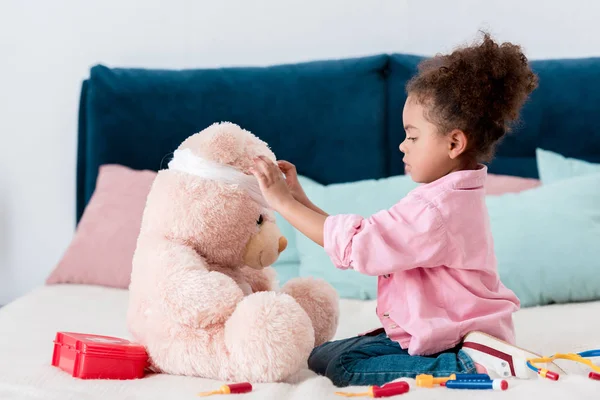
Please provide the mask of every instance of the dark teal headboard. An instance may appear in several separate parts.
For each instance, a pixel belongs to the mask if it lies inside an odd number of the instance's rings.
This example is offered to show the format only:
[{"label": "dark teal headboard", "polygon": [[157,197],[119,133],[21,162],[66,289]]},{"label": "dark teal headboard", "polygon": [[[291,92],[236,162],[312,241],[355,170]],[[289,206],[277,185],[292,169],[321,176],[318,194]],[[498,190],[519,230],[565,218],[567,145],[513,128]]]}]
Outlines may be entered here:
[{"label": "dark teal headboard", "polygon": [[[183,139],[215,122],[228,121],[237,123],[268,142],[278,157],[290,160],[298,166],[299,173],[323,183],[330,183],[382,177],[404,173],[398,146],[403,137],[402,108],[406,97],[404,87],[407,80],[415,73],[420,57],[396,54],[263,67],[181,70],[112,69],[99,65],[92,68],[88,79],[83,83],[80,106],[77,168],[77,221],[94,190],[99,166],[113,162],[136,169],[157,170],[165,166],[169,155]],[[586,160],[600,162],[600,129],[597,124],[600,101],[600,58],[536,61],[531,64],[540,77],[540,85],[523,111],[521,124],[501,145],[495,159],[489,166],[490,173],[537,177],[534,148],[538,147]]]},{"label": "dark teal headboard", "polygon": [[174,150],[186,137],[216,122],[231,121],[249,130],[267,142],[279,158],[286,158],[297,164],[299,172],[324,183],[384,176],[388,171],[384,154],[385,148],[386,83],[384,74],[389,57],[381,55],[371,57],[333,61],[322,61],[262,68],[234,68],[176,71],[129,69],[112,69],[102,66],[92,68],[90,77],[85,84],[82,96],[79,138],[78,219],[93,192],[99,166],[108,163],[117,163],[136,169],[158,170],[164,157]]}]

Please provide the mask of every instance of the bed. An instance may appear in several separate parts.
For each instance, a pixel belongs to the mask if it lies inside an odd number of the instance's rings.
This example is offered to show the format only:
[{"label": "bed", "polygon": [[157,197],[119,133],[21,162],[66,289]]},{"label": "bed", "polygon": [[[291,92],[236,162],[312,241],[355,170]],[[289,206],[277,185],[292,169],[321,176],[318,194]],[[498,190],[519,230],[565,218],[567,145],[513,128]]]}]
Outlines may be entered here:
[{"label": "bed", "polygon": [[[97,186],[102,165],[120,165],[135,170],[156,171],[167,164],[163,161],[182,139],[212,123],[225,120],[237,122],[268,142],[278,156],[298,164],[299,173],[325,185],[372,179],[382,179],[401,175],[397,143],[401,132],[398,112],[405,97],[402,86],[415,70],[420,57],[395,54],[259,68],[228,68],[209,70],[165,71],[94,67],[82,87],[79,122],[77,197],[78,241]],[[151,374],[142,379],[129,381],[78,380],[50,365],[54,335],[59,331],[82,332],[129,338],[125,322],[128,294],[126,280],[118,283],[69,276],[52,281],[0,309],[0,399],[134,399],[195,398],[195,393],[216,389],[223,383],[199,378]],[[595,108],[600,101],[600,61],[595,59],[541,61],[534,64],[541,79],[540,87],[524,111],[519,133],[506,138],[489,168],[493,175],[538,180],[536,149],[543,148],[590,163],[600,162],[600,131],[595,129]],[[600,320],[600,297],[592,274],[589,279],[572,271],[571,276],[580,278],[560,295],[543,292],[546,281],[521,288],[521,278],[513,284],[526,296],[534,292],[529,303],[515,314],[518,344],[544,355],[600,348]],[[548,380],[512,381],[508,392],[501,393],[416,388],[410,378],[411,392],[404,396],[417,399],[505,397],[515,399],[538,397],[555,398],[598,398],[600,383],[586,378],[586,369],[572,363],[558,362],[568,373],[555,383]],[[336,399],[335,389],[329,380],[305,369],[285,382],[255,385],[254,391],[238,398],[259,399]],[[378,325],[373,296],[362,290],[359,295],[347,294],[340,300],[341,316],[336,338],[350,337]],[[76,270],[98,268],[95,259],[110,251],[110,240],[91,244],[96,254],[78,258]],[[281,274],[295,275],[303,267],[290,256],[278,267]],[[125,243],[123,223],[133,223],[124,216],[119,229],[110,232],[112,238]],[[576,141],[568,140],[567,128],[586,133]],[[528,273],[524,268],[520,273],[505,271],[509,280]],[[564,116],[576,111],[579,119],[564,121]],[[598,258],[588,268],[598,271]],[[566,85],[579,91],[564,93]],[[588,285],[578,291],[577,284]],[[349,392],[365,388],[347,388]]]},{"label": "bed", "polygon": [[[15,399],[73,400],[96,399],[142,399],[151,400],[195,398],[195,393],[216,389],[222,383],[203,379],[163,375],[153,375],[137,381],[95,381],[77,380],[50,365],[54,336],[57,331],[95,332],[118,337],[130,337],[124,325],[127,302],[127,290],[81,285],[57,285],[39,288],[2,309],[0,313],[0,352],[2,359],[0,366],[0,398],[4,400]],[[600,315],[600,301],[582,304],[557,305],[524,309],[516,313],[515,320],[519,344],[548,355],[560,348],[574,351],[600,347],[600,339],[597,334],[600,329],[600,321],[593,316]],[[587,379],[580,367],[570,364],[560,364],[572,374],[556,382],[543,380],[512,382],[505,398],[517,399],[535,397],[546,398],[598,398],[598,382]],[[316,376],[306,369],[286,383],[256,385],[253,393],[237,396],[242,399],[340,399],[334,393],[337,389],[325,378]],[[376,322],[374,301],[350,300],[341,300],[341,319],[337,338],[348,337],[372,327]],[[416,399],[501,397],[498,393],[446,391],[442,388],[430,389],[415,388],[413,380],[407,379],[413,386],[407,397]],[[348,391],[357,391],[362,388],[347,388]]]}]

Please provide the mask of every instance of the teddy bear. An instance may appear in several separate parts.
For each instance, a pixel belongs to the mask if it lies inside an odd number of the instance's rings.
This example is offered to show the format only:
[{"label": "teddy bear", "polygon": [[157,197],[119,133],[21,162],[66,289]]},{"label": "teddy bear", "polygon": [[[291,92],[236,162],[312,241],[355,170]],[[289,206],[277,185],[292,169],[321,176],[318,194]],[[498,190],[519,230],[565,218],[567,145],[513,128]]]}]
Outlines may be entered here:
[{"label": "teddy bear", "polygon": [[323,280],[311,278],[294,278],[278,289],[275,270],[271,267],[288,244],[275,222],[275,215],[263,198],[256,180],[250,171],[256,157],[263,156],[275,161],[276,157],[266,143],[250,132],[231,122],[214,124],[184,140],[176,150],[167,168],[159,171],[148,195],[133,260],[127,318],[128,329],[135,340],[145,346],[149,355],[150,368],[157,372],[215,379],[224,381],[273,382],[284,381],[306,367],[308,357],[313,348],[331,339],[336,332],[339,312],[338,297],[333,287]]}]

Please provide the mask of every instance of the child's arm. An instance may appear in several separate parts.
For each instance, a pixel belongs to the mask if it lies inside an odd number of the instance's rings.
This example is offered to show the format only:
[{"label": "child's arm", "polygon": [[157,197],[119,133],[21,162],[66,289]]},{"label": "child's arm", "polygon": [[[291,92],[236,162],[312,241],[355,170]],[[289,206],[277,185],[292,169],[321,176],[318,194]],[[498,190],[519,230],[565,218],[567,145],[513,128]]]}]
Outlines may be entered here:
[{"label": "child's arm", "polygon": [[324,228],[325,222],[328,216],[326,213],[317,211],[312,209],[292,198],[284,202],[278,207],[277,211],[293,226],[310,239],[321,246],[323,246],[324,238]]},{"label": "child's arm", "polygon": [[450,247],[447,232],[439,212],[434,206],[419,198],[406,199],[387,210],[381,211],[368,218],[352,214],[329,216],[321,214],[302,204],[293,197],[277,166],[265,158],[260,158],[256,163],[253,173],[258,179],[263,195],[269,204],[296,228],[319,245],[323,246],[336,267],[343,269],[351,268],[366,275],[383,275],[420,267],[426,268],[439,266],[445,260]]},{"label": "child's arm", "polygon": [[447,259],[446,255],[450,249],[448,235],[439,212],[432,206],[418,199],[406,199],[387,210],[381,211],[368,218],[364,218],[358,215],[338,215],[327,218],[324,229],[324,247],[334,264],[341,269],[353,269],[363,274],[378,276],[421,267],[425,268],[439,266]]},{"label": "child's arm", "polygon": [[308,201],[304,202],[301,202],[301,204],[305,205],[305,206],[313,211],[326,217],[327,217],[330,215],[324,211],[317,206],[308,199],[305,199]]}]

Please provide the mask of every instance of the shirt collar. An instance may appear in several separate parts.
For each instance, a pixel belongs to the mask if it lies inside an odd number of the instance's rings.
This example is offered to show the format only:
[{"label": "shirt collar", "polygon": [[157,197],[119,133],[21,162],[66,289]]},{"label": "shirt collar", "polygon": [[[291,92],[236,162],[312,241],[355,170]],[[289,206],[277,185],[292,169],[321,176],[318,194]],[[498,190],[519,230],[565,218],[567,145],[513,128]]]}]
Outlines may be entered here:
[{"label": "shirt collar", "polygon": [[483,188],[485,184],[488,169],[486,165],[482,164],[478,164],[477,169],[471,170],[461,170],[450,173],[430,183],[422,185],[419,189],[426,190],[438,187],[445,187],[457,190],[465,190]]}]

